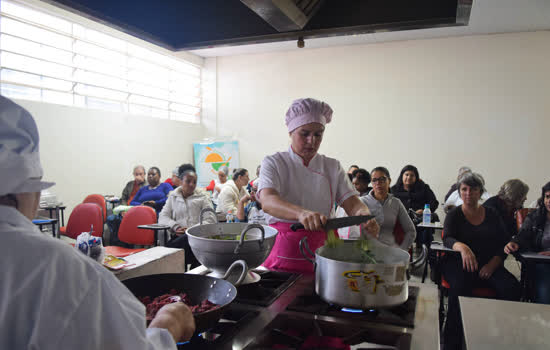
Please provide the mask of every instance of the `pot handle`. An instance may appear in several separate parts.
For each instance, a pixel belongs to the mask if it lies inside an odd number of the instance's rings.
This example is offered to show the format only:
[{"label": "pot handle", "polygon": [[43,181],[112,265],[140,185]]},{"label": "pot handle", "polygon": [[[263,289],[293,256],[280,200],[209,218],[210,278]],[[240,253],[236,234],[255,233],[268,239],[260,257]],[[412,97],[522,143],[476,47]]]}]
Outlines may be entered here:
[{"label": "pot handle", "polygon": [[236,260],[231,264],[222,278],[222,279],[226,280],[229,276],[233,270],[239,266],[242,268],[242,272],[236,282],[231,282],[234,286],[238,287],[244,280],[245,279],[248,272],[248,267],[245,261],[243,260]]},{"label": "pot handle", "polygon": [[305,251],[307,251],[311,256],[315,257],[315,253],[312,252],[308,245],[307,241],[307,237],[306,236],[302,238],[299,243],[299,248],[301,253],[305,259],[309,261],[313,264],[315,265],[315,260],[306,255]]},{"label": "pot handle", "polygon": [[205,208],[201,210],[200,216],[200,220],[199,221],[201,226],[203,223],[203,217],[204,213],[208,212],[212,212],[215,218],[217,224],[219,223],[216,212],[215,211],[213,208]]},{"label": "pot handle", "polygon": [[251,229],[256,228],[260,229],[261,233],[261,238],[259,242],[259,246],[260,250],[263,250],[263,245],[265,237],[265,230],[263,226],[259,224],[248,224],[243,230],[241,233],[240,240],[239,244],[237,246],[234,251],[234,254],[238,254],[240,252],[241,248],[244,243],[244,239],[247,232]]}]

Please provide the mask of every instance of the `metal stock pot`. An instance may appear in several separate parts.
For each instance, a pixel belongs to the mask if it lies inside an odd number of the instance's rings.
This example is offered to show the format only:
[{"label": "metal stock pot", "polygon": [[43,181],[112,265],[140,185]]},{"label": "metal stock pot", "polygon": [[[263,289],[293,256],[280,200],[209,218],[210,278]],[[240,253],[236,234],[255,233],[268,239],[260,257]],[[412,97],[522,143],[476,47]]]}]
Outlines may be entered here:
[{"label": "metal stock pot", "polygon": [[[356,249],[354,240],[344,240],[343,244],[335,248],[320,247],[314,254],[307,245],[307,236],[300,241],[300,249],[304,257],[315,265],[315,291],[324,301],[341,306],[362,309],[378,307],[387,307],[402,304],[408,299],[408,272],[409,254],[401,249],[390,247],[374,240],[369,241],[369,248],[379,263],[373,264],[350,262],[345,261],[340,257],[353,257]],[[315,260],[308,256],[304,250],[308,252]]]},{"label": "metal stock pot", "polygon": [[[245,260],[248,269],[252,269],[262,264],[268,257],[274,244],[278,231],[271,227],[257,224],[235,223],[202,224],[202,217],[205,212],[214,210],[205,208],[201,213],[200,224],[194,226],[188,229],[187,232],[189,243],[194,255],[201,264],[214,271],[215,276],[223,276],[231,264],[237,260]],[[240,240],[223,240],[211,238],[215,235],[227,236],[234,235],[240,235]]]}]

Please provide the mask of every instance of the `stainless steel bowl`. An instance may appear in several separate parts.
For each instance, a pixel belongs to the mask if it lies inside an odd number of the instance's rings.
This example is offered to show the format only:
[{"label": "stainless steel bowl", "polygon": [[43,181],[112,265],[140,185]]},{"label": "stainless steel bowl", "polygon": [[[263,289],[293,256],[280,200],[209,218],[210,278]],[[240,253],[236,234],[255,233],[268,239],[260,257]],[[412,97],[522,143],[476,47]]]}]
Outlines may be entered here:
[{"label": "stainless steel bowl", "polygon": [[[205,209],[201,214],[200,224],[193,226],[187,230],[189,244],[195,256],[200,263],[212,270],[218,275],[223,275],[232,263],[237,260],[245,260],[249,270],[262,264],[268,257],[274,244],[278,231],[271,227],[257,224],[239,223],[228,223],[202,224],[202,217],[205,212],[214,210]],[[209,238],[216,235],[240,235],[240,240],[224,240]]]}]

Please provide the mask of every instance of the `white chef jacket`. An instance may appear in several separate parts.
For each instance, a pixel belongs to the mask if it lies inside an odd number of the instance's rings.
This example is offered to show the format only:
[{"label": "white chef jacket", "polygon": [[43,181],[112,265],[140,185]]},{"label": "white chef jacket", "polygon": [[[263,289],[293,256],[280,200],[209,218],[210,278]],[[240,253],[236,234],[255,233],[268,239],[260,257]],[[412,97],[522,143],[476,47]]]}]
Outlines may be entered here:
[{"label": "white chef jacket", "polygon": [[[182,188],[179,187],[170,193],[166,202],[162,210],[159,215],[159,224],[168,225],[174,231],[179,227],[184,228],[188,228],[199,223],[201,211],[206,208],[213,208],[210,198],[203,192],[196,189],[193,194],[184,199],[182,195]],[[203,223],[212,224],[217,222],[211,213],[205,213],[203,219]]]},{"label": "white chef jacket", "polygon": [[0,255],[2,259],[0,285],[0,349],[82,350],[93,349],[177,349],[170,333],[164,329],[146,329],[145,308],[118,280],[112,273],[65,242],[43,234],[30,221],[14,208],[0,205]]},{"label": "white chef jacket", "polygon": [[[264,158],[261,165],[261,174],[258,189],[258,195],[261,201],[261,191],[266,188],[271,188],[276,190],[283,200],[312,211],[320,213],[328,217],[334,216],[335,203],[340,205],[348,198],[359,193],[353,187],[339,161],[317,153],[306,167],[302,158],[289,147],[288,152],[279,152]],[[269,225],[277,222],[294,222],[274,217],[266,213],[266,220]]]}]

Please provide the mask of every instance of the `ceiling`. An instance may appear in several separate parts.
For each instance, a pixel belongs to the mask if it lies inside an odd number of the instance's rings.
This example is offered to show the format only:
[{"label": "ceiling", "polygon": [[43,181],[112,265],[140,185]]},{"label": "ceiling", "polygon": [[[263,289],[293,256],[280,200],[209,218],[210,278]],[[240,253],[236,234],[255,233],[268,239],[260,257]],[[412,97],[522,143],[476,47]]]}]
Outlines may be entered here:
[{"label": "ceiling", "polygon": [[[203,57],[208,57],[291,50],[297,50],[297,37],[304,37],[305,47],[310,48],[373,43],[397,40],[409,40],[438,37],[541,30],[550,30],[550,0],[472,0],[437,0],[406,1],[402,0],[324,0],[302,30],[279,32],[240,0],[160,0],[156,1],[134,0],[45,0],[47,2],[77,13],[173,51],[187,51]],[[252,0],[259,2],[274,2],[270,0]]]}]

